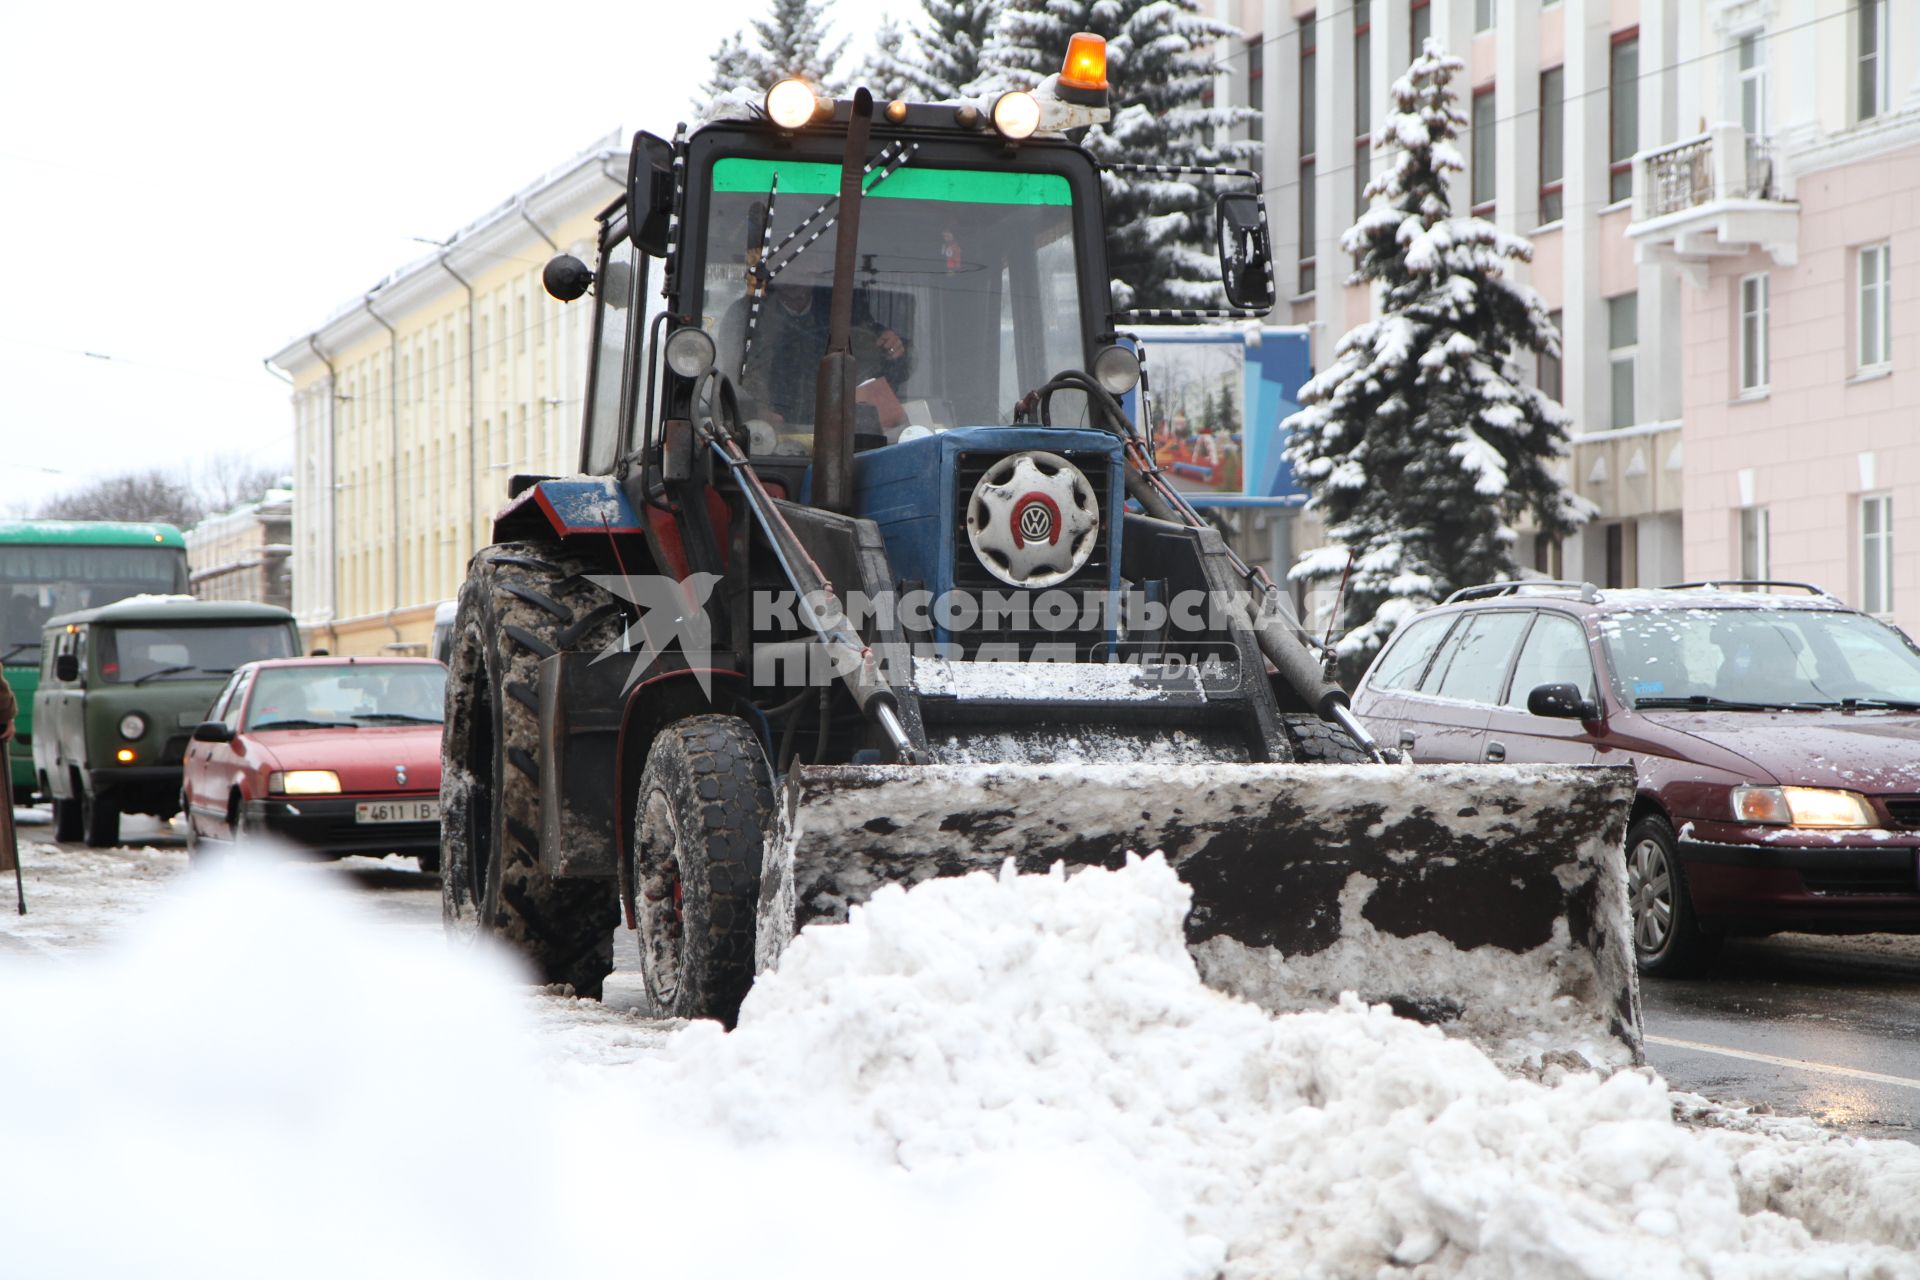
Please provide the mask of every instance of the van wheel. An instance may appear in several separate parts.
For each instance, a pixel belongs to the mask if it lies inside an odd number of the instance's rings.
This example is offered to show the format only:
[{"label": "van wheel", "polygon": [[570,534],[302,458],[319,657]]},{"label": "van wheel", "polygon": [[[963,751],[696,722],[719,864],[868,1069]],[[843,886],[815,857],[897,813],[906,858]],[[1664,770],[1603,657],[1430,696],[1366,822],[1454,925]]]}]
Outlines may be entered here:
[{"label": "van wheel", "polygon": [[81,802],[77,794],[73,798],[65,799],[54,797],[52,801],[54,817],[54,839],[59,842],[71,843],[81,840],[83,832],[83,819]]},{"label": "van wheel", "polygon": [[530,541],[485,547],[471,562],[454,623],[442,768],[441,886],[444,921],[450,936],[494,935],[519,953],[541,984],[570,984],[578,996],[598,999],[612,964],[612,938],[618,918],[617,894],[609,880],[554,878],[540,862],[540,660],[566,650],[598,651],[618,636],[625,622],[614,600],[580,576],[590,570],[549,540]]},{"label": "van wheel", "polygon": [[759,739],[746,723],[732,716],[704,714],[670,725],[656,736],[647,759],[635,808],[634,847],[640,954],[646,987],[658,1017],[716,1018],[731,1028],[754,976],[755,926],[765,838],[774,810],[769,768]]},{"label": "van wheel", "polygon": [[120,812],[117,800],[111,791],[87,789],[82,788],[80,801],[84,842],[91,848],[111,847],[119,842]]},{"label": "van wheel", "polygon": [[1668,820],[1657,814],[1646,814],[1631,825],[1626,842],[1629,898],[1636,958],[1641,973],[1668,978],[1698,974],[1718,952],[1721,938],[1700,928],[1691,903],[1685,872],[1677,853],[1677,843]]}]

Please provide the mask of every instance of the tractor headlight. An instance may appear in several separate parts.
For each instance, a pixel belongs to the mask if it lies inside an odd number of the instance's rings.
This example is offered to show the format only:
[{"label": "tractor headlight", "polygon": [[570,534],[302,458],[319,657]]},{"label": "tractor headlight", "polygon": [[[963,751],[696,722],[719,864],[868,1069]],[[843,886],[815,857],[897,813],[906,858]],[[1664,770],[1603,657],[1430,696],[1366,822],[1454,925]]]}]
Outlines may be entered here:
[{"label": "tractor headlight", "polygon": [[996,131],[1010,140],[1020,140],[1030,137],[1037,129],[1040,119],[1040,107],[1037,99],[1030,92],[1015,90],[1003,94],[995,101],[992,111],[992,120]]},{"label": "tractor headlight", "polygon": [[1125,395],[1138,384],[1140,377],[1140,363],[1135,353],[1126,347],[1115,344],[1104,347],[1095,355],[1092,372],[1101,386],[1115,397]]},{"label": "tractor headlight", "polygon": [[140,713],[129,713],[120,720],[118,726],[118,732],[123,739],[133,741],[142,737],[147,729],[147,721]]},{"label": "tractor headlight", "polygon": [[1861,794],[1847,790],[1794,787],[1739,786],[1733,789],[1732,801],[1735,819],[1751,823],[1825,829],[1871,828],[1877,823],[1871,806]]},{"label": "tractor headlight", "polygon": [[270,773],[268,782],[269,790],[276,793],[292,795],[336,794],[341,790],[337,774],[330,770],[313,770],[309,769]]},{"label": "tractor headlight", "polygon": [[796,130],[813,121],[819,103],[811,87],[800,79],[788,79],[777,82],[769,89],[765,101],[765,111],[769,120],[781,129]]},{"label": "tractor headlight", "polygon": [[665,360],[670,370],[679,376],[691,379],[700,377],[713,367],[716,357],[716,350],[713,341],[705,331],[697,327],[687,326],[674,330],[667,338],[665,344]]}]

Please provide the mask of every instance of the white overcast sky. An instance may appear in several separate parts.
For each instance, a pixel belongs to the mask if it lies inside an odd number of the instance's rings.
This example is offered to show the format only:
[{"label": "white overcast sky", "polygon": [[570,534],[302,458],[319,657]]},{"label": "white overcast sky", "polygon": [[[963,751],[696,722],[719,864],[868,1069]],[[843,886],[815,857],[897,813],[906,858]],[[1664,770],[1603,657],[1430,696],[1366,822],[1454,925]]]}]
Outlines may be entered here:
[{"label": "white overcast sky", "polygon": [[[22,3],[0,4],[0,368],[0,514],[29,512],[46,493],[129,468],[188,465],[210,455],[244,451],[267,463],[291,460],[291,415],[285,388],[261,361],[425,248],[412,237],[442,238],[613,129],[667,131],[681,118],[719,40],[765,12],[767,0],[571,0],[567,4],[329,0],[312,3]],[[862,50],[882,15],[918,11],[915,0],[830,0],[832,25]]]}]

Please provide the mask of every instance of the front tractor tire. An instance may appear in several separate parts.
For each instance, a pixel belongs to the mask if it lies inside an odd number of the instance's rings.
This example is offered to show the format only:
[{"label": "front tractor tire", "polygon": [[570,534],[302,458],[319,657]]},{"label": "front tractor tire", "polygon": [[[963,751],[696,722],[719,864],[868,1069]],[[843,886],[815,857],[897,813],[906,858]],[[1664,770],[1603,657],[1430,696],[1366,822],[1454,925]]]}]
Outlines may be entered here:
[{"label": "front tractor tire", "polygon": [[641,965],[656,1016],[717,1019],[731,1029],[754,976],[755,926],[765,839],[775,813],[769,767],[759,739],[745,722],[727,715],[700,715],[671,724],[654,737],[634,809],[634,849]]},{"label": "front tractor tire", "polygon": [[539,774],[540,660],[560,651],[601,649],[618,635],[623,623],[616,602],[581,576],[588,569],[553,542],[531,541],[486,547],[473,560],[460,594],[451,653],[442,778],[441,880],[443,915],[450,935],[497,937],[520,955],[542,985],[567,984],[581,997],[598,999],[612,964],[612,932],[617,920],[617,894],[611,881],[554,878],[541,863]]}]

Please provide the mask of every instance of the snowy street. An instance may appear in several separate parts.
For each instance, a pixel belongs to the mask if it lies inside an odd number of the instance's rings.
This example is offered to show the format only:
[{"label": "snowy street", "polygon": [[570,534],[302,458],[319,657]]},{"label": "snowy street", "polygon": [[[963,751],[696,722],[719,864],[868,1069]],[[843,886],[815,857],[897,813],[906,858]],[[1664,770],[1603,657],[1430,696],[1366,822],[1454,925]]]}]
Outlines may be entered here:
[{"label": "snowy street", "polygon": [[[1073,877],[946,880],[876,899],[850,926],[808,931],[751,994],[738,1032],[642,1019],[629,950],[602,1006],[516,989],[504,966],[445,947],[433,885],[402,858],[233,868],[189,877],[180,846],[142,825],[128,839],[154,842],[101,852],[28,844],[29,916],[0,916],[0,1008],[12,1095],[34,1101],[8,1123],[10,1159],[0,1177],[0,1234],[24,1275],[552,1275],[631,1265],[631,1231],[587,1230],[586,1222],[630,1223],[650,1238],[651,1274],[1258,1276],[1301,1274],[1920,1275],[1920,1149],[1836,1136],[1803,1122],[1741,1116],[1675,1094],[1651,1071],[1511,1080],[1469,1046],[1360,1005],[1275,1019],[1199,985],[1178,932],[1186,891],[1158,862]],[[344,1186],[374,1202],[405,1195],[407,1215],[357,1213],[339,1200]],[[117,1232],[86,1230],[96,1205],[114,1205]],[[512,1182],[513,1230],[501,1230],[499,1187]],[[211,1202],[227,1230],[207,1235],[200,1213]]]}]

